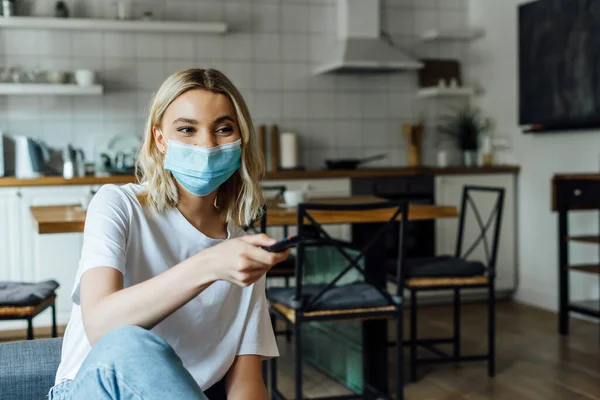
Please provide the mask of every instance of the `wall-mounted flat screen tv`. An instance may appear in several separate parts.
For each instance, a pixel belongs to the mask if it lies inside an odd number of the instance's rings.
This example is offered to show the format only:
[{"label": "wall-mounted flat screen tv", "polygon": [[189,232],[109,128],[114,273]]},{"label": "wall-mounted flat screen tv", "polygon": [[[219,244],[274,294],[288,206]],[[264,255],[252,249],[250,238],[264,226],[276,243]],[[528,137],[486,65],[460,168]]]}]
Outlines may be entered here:
[{"label": "wall-mounted flat screen tv", "polygon": [[519,6],[519,89],[520,95],[519,110],[519,122],[525,132],[538,132],[593,128],[600,127],[600,0],[540,0]]}]

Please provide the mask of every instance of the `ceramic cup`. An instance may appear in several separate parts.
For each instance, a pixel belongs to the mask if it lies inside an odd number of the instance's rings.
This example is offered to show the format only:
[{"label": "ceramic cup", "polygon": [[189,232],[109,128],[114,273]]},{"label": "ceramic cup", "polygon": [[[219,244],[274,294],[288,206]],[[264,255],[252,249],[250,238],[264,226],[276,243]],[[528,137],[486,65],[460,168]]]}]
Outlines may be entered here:
[{"label": "ceramic cup", "polygon": [[77,85],[82,86],[90,86],[94,85],[95,81],[95,75],[94,71],[85,69],[81,69],[74,72],[74,78]]},{"label": "ceramic cup", "polygon": [[304,191],[296,190],[286,190],[283,195],[284,199],[286,205],[291,206],[296,206],[304,201],[306,197],[306,195]]}]

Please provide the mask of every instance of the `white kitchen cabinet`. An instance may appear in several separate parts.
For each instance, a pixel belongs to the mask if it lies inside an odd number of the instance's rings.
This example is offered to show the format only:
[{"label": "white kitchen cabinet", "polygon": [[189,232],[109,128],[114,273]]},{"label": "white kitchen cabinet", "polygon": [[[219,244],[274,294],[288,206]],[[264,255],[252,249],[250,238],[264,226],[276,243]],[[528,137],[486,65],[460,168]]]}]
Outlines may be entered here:
[{"label": "white kitchen cabinet", "polygon": [[[77,269],[82,245],[82,235],[77,233],[50,235],[41,235],[36,233],[30,211],[30,206],[44,206],[78,204],[92,190],[89,185],[78,186],[24,187],[19,189],[20,197],[18,215],[20,230],[19,240],[21,247],[20,267],[25,280],[34,281],[53,279],[59,283],[60,287],[57,292],[57,316],[60,324],[66,323],[70,314],[71,306],[70,295]],[[37,326],[49,324],[49,312],[37,319]]]},{"label": "white kitchen cabinet", "polygon": [[20,242],[19,237],[20,225],[18,216],[19,206],[19,193],[17,188],[0,188],[0,253],[1,257],[0,266],[0,281],[14,281],[23,279],[23,272],[20,267]]},{"label": "white kitchen cabinet", "polygon": [[[463,175],[441,176],[436,177],[436,204],[453,205],[460,207],[464,185],[477,186],[500,187],[505,189],[504,206],[496,268],[497,272],[496,288],[498,292],[509,292],[515,289],[516,282],[517,264],[516,247],[517,243],[516,218],[516,176],[512,174],[492,174],[488,175]],[[455,254],[455,250],[459,219],[436,220],[436,251],[438,255]],[[465,223],[465,234],[463,242],[463,252],[468,249],[479,234],[480,230],[473,213],[469,209]],[[481,194],[474,199],[485,223],[494,205],[492,194]],[[472,254],[470,258],[474,259],[485,260],[485,253],[481,243]],[[489,246],[492,244],[493,231],[489,229],[487,234]]]}]

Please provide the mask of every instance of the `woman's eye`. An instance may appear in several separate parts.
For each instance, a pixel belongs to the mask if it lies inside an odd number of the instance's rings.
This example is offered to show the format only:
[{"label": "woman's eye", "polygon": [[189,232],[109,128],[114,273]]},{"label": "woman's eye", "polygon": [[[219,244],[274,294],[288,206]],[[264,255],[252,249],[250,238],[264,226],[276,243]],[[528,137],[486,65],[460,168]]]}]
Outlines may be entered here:
[{"label": "woman's eye", "polygon": [[193,134],[195,131],[196,130],[192,127],[181,127],[177,129],[177,131],[186,134]]},{"label": "woman's eye", "polygon": [[225,134],[233,132],[233,128],[229,126],[224,126],[217,129],[217,131],[218,133]]}]

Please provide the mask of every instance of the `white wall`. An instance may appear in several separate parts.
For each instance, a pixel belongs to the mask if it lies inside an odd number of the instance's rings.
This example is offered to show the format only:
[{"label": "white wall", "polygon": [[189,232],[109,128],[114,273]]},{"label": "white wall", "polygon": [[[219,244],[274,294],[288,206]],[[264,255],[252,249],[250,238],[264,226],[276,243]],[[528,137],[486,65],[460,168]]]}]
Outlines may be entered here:
[{"label": "white wall", "polygon": [[[310,68],[321,59],[335,36],[336,18],[334,0],[135,0],[133,13],[137,16],[150,9],[158,19],[181,20],[226,21],[234,32],[224,36],[181,34],[46,31],[36,30],[0,30],[0,63],[10,67],[70,70],[89,67],[98,71],[106,87],[106,96],[82,98],[54,97],[0,97],[0,130],[39,137],[54,146],[65,146],[68,142],[85,148],[87,156],[93,156],[95,146],[101,148],[112,135],[141,135],[150,97],[167,75],[187,67],[215,67],[221,69],[238,85],[249,104],[256,123],[278,123],[282,129],[298,131],[301,135],[303,163],[309,167],[322,167],[325,157],[351,157],[387,153],[390,157],[379,165],[402,165],[405,160],[401,123],[416,123],[422,107],[415,99],[417,73],[405,74],[313,77]],[[455,47],[422,46],[415,38],[418,32],[437,27],[460,27],[466,22],[466,0],[387,0],[383,2],[383,26],[402,44],[423,55],[455,55]],[[114,1],[102,0],[69,0],[74,15],[79,17],[112,18]],[[55,0],[31,0],[34,15],[52,15]],[[433,148],[436,144],[431,136],[426,141],[426,160],[435,160]]]},{"label": "white wall", "polygon": [[[518,59],[517,48],[518,32],[517,5],[528,1],[510,0],[469,0],[469,22],[474,26],[483,26],[486,30],[486,37],[472,46],[469,58],[471,78],[481,81],[485,88],[485,94],[476,101],[497,123],[496,133],[509,138],[513,148],[513,156],[522,167],[519,182],[519,223],[518,227],[519,243],[520,284],[517,297],[521,301],[554,310],[558,308],[557,257],[557,215],[551,212],[551,179],[554,173],[599,171],[600,164],[600,136],[598,132],[566,132],[538,135],[523,135],[518,128]],[[599,285],[597,276],[572,273],[572,298],[584,299],[596,297]],[[581,213],[572,219],[570,227],[573,233],[598,232],[598,214]],[[598,248],[593,246],[572,245],[571,260],[575,262],[596,262],[598,258]]]}]

